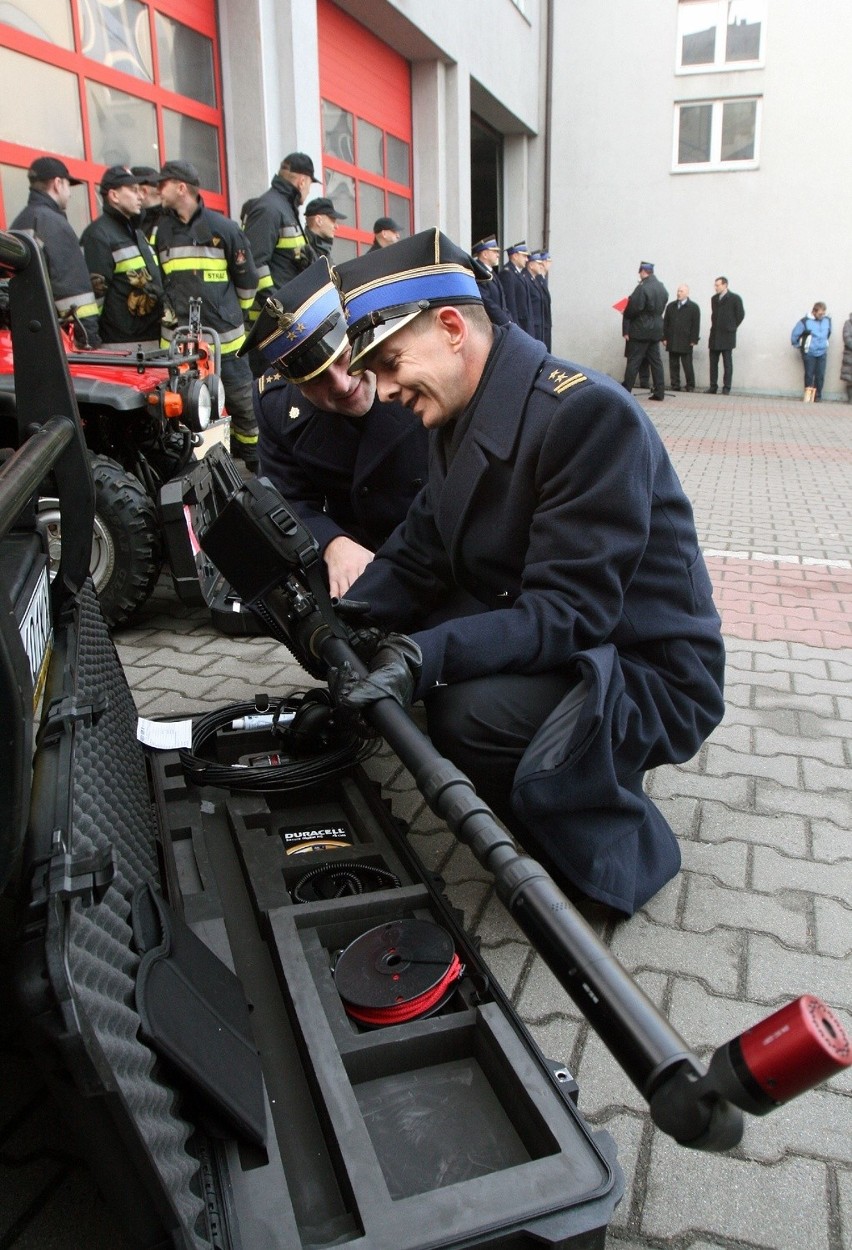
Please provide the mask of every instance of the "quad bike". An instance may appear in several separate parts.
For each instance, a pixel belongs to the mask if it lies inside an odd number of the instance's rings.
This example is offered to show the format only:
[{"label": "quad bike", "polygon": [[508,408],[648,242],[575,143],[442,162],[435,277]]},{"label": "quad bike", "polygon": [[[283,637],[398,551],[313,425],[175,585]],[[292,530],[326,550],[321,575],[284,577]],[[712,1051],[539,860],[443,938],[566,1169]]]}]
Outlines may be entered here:
[{"label": "quad bike", "polygon": [[[61,331],[95,481],[96,503],[90,570],[105,618],[110,625],[125,624],[151,594],[164,558],[174,559],[169,544],[165,542],[160,490],[187,470],[204,430],[224,414],[224,394],[220,379],[220,346],[216,332],[200,325],[200,301],[191,301],[189,323],[176,331],[167,351],[151,344],[121,344],[79,351],[74,344],[74,325],[63,326]],[[0,448],[14,448],[17,436],[16,399],[6,284],[0,284]],[[38,503],[39,524],[48,537],[52,574],[58,566],[61,537],[58,498],[50,479],[43,484]]]}]

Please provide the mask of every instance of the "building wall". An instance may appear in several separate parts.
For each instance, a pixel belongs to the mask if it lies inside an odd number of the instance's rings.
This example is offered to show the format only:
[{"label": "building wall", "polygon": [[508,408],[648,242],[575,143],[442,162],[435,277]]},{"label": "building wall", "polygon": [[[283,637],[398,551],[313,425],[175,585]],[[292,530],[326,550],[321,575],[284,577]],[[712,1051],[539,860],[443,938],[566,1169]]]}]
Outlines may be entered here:
[{"label": "building wall", "polygon": [[[847,138],[852,131],[852,81],[848,54],[852,43],[852,7],[844,0],[826,0],[804,12],[795,0],[768,0],[765,69],[695,75],[675,75],[677,0],[638,4],[633,0],[577,0],[554,4],[554,87],[551,166],[554,350],[618,377],[624,375],[620,317],[610,306],[634,287],[639,259],[651,259],[671,294],[685,281],[702,309],[702,340],[696,353],[698,385],[707,385],[707,336],[714,277],[725,274],[747,308],[734,358],[734,387],[756,392],[801,394],[803,367],[788,338],[795,321],[819,299],[826,302],[834,323],[825,392],[840,395],[841,327],[852,305],[848,210],[850,181]],[[674,101],[705,98],[711,78],[717,95],[763,94],[762,138],[758,169],[732,172],[672,173]]]},{"label": "building wall", "polygon": [[[525,0],[525,15],[509,0],[337,0],[338,5],[412,63],[415,228],[437,225],[464,244],[470,235],[470,113],[472,108],[507,136],[505,169],[506,241],[541,237],[545,198],[540,115],[540,76],[541,16],[546,0]],[[315,5],[309,0],[219,0],[226,106],[226,131],[232,211],[265,188],[284,154],[294,149],[309,152],[318,167],[321,142]],[[535,188],[530,185],[530,169],[535,170]]]}]

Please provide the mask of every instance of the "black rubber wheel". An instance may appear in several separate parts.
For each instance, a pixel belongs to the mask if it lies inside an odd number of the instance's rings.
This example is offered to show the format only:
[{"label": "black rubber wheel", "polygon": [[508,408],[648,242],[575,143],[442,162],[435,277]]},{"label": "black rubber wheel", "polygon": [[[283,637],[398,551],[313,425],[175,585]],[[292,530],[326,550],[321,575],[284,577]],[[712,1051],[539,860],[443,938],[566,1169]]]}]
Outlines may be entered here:
[{"label": "black rubber wheel", "polygon": [[[92,455],[91,459],[95,488],[95,518],[90,571],[104,617],[110,626],[124,624],[149,597],[156,582],[162,562],[160,537],[155,505],[138,479],[109,457]],[[58,499],[43,496],[38,502],[39,524],[47,532],[52,572],[58,567],[61,538]]]}]

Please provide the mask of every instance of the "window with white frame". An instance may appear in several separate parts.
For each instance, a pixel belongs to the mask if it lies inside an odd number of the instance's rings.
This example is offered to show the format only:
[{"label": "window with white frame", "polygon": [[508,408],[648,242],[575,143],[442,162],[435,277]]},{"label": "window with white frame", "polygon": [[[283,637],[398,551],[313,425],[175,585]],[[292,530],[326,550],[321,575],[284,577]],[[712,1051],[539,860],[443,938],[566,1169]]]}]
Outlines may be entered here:
[{"label": "window with white frame", "polygon": [[700,171],[724,169],[754,169],[758,165],[761,100],[757,97],[750,98],[684,102],[676,105],[673,164],[676,171]]},{"label": "window with white frame", "polygon": [[678,0],[678,35],[677,72],[689,73],[754,68],[764,65],[764,53],[767,0]]}]

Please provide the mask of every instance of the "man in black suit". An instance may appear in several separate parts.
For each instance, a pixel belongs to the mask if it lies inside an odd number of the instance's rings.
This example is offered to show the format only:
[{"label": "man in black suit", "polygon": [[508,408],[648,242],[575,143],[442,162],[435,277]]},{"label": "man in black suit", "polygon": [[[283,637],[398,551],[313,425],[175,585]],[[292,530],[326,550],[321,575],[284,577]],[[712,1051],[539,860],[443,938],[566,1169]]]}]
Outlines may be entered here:
[{"label": "man in black suit", "polygon": [[671,386],[674,391],[681,391],[679,366],[683,365],[686,392],[695,389],[693,361],[693,350],[699,340],[700,322],[700,310],[698,304],[690,299],[688,286],[681,284],[677,290],[677,298],[666,306],[663,322],[663,342],[668,352],[669,358]]},{"label": "man in black suit", "polygon": [[715,293],[711,300],[711,325],[709,339],[710,371],[710,383],[707,394],[717,394],[719,358],[723,360],[723,394],[730,394],[732,379],[732,352],[736,345],[736,332],[745,315],[742,299],[738,294],[729,291],[727,277],[721,276],[715,279]]},{"label": "man in black suit", "polygon": [[639,282],[630,296],[623,315],[623,333],[626,340],[626,353],[627,359],[623,387],[631,392],[642,364],[647,361],[650,366],[652,385],[650,399],[662,401],[665,395],[664,376],[660,345],[664,336],[663,325],[663,314],[668,298],[668,291],[655,275],[653,262],[642,261],[639,267]]}]

